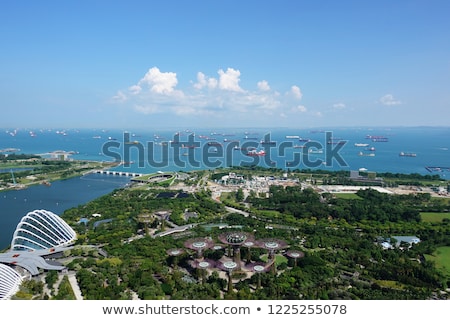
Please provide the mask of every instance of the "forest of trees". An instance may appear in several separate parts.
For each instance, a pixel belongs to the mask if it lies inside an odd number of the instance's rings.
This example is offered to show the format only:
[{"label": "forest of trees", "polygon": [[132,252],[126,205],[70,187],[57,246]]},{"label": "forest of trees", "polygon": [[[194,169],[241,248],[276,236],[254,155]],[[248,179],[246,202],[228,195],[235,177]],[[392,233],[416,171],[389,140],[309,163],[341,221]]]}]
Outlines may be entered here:
[{"label": "forest of trees", "polygon": [[[157,195],[165,190],[124,189],[116,191],[80,207],[68,210],[62,215],[76,230],[79,235],[78,244],[100,245],[109,256],[100,256],[96,250],[73,249],[69,270],[75,270],[83,294],[86,299],[128,299],[135,293],[142,299],[400,299],[425,299],[450,285],[449,278],[423,257],[441,246],[450,246],[450,223],[423,223],[418,212],[425,208],[429,211],[437,204],[428,194],[404,196],[383,194],[371,189],[358,192],[358,199],[340,199],[328,194],[319,194],[312,189],[296,187],[271,187],[269,198],[259,198],[254,192],[247,200],[247,209],[252,213],[251,218],[236,214],[227,214],[223,204],[213,201],[210,192],[204,191],[182,198],[162,198]],[[188,250],[176,260],[165,252],[171,248],[182,248],[185,240],[192,237],[210,237],[217,241],[217,235],[223,231],[216,228],[205,228],[199,225],[185,234],[155,238],[148,236],[129,241],[143,227],[137,218],[139,214],[155,210],[171,210],[171,221],[180,225],[188,223],[221,223],[240,226],[241,230],[254,233],[256,238],[285,238],[291,249],[302,250],[306,254],[295,266],[290,258],[278,264],[278,272],[257,274],[247,279],[241,279],[242,274],[235,273],[234,291],[228,292],[226,278],[219,276],[218,269],[205,276],[188,263],[196,255]],[[423,241],[407,250],[399,249],[385,250],[375,242],[377,237],[388,237],[401,234],[419,236]],[[251,250],[251,260],[263,262],[263,249]],[[207,250],[203,256],[213,259],[219,259],[226,252]],[[264,212],[279,212],[276,220],[270,219],[274,228],[266,228],[269,221]],[[197,217],[185,221],[182,214],[186,210],[198,212]],[[94,228],[95,220],[113,219]],[[91,219],[87,224],[77,223],[82,217]],[[242,193],[237,191],[235,201],[242,201]],[[440,203],[438,208],[448,210],[448,205]],[[247,251],[243,248],[240,253],[246,257]],[[102,214],[97,218],[91,218],[94,213]]]},{"label": "forest of trees", "polygon": [[361,199],[344,199],[331,197],[331,194],[324,194],[320,195],[311,188],[302,189],[300,186],[286,187],[278,186],[270,186],[270,198],[262,198],[255,196],[249,197],[248,201],[255,208],[267,210],[277,210],[282,213],[292,215],[297,218],[309,218],[314,217],[320,219],[330,218],[337,219],[344,219],[349,222],[353,222],[367,220],[371,220],[383,222],[390,221],[396,222],[401,221],[407,222],[412,221],[420,221],[420,210],[426,206],[426,210],[432,210],[431,196],[428,194],[404,195],[400,196],[381,193],[373,189],[360,190],[356,193]]}]

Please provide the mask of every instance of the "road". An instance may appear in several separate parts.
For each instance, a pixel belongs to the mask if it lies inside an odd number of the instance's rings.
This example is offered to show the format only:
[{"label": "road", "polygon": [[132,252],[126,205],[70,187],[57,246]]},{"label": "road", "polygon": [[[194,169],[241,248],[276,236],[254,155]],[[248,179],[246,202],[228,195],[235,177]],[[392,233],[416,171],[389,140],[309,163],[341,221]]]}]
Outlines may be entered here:
[{"label": "road", "polygon": [[249,215],[249,213],[245,211],[238,209],[237,209],[231,207],[225,206],[226,210],[231,213],[237,213],[242,215],[246,217],[250,216]]}]

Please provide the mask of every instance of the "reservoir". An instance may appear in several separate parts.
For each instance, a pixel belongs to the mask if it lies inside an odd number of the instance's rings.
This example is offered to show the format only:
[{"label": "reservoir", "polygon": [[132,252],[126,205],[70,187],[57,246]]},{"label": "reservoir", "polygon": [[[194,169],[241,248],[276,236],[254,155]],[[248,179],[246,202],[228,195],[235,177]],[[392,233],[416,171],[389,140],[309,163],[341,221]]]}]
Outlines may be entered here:
[{"label": "reservoir", "polygon": [[37,209],[43,209],[48,210],[60,215],[67,209],[79,206],[111,192],[115,189],[125,187],[130,180],[130,177],[114,176],[95,174],[90,174],[83,176],[65,180],[55,181],[49,186],[41,185],[35,185],[22,190],[15,190],[0,192],[0,250],[7,248],[10,244],[15,229],[21,218],[30,211]]}]

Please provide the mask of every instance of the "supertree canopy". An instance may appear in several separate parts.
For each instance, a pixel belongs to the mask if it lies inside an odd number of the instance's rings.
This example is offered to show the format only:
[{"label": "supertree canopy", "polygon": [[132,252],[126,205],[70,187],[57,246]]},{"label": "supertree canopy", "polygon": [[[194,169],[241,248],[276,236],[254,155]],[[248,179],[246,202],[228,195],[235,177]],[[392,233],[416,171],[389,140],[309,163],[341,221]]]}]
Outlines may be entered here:
[{"label": "supertree canopy", "polygon": [[194,260],[192,266],[199,269],[203,269],[214,268],[216,264],[216,262],[212,260],[208,259],[205,259],[201,260]]},{"label": "supertree canopy", "polygon": [[291,258],[296,259],[304,257],[304,252],[296,250],[290,250],[286,252],[286,255]]},{"label": "supertree canopy", "polygon": [[214,242],[212,239],[208,238],[193,238],[184,242],[184,246],[187,248],[197,251],[198,255],[201,256],[202,252],[207,249],[211,248],[214,246]]},{"label": "supertree canopy", "polygon": [[301,251],[297,250],[290,250],[286,252],[286,256],[290,257],[290,258],[294,259],[294,266],[297,266],[297,259],[303,258],[305,255],[305,253]]},{"label": "supertree canopy", "polygon": [[250,240],[246,241],[242,244],[243,247],[252,248],[250,247],[255,247],[256,245],[256,243],[254,241]]},{"label": "supertree canopy", "polygon": [[288,247],[286,241],[278,239],[262,239],[257,241],[259,247],[266,249],[273,252],[276,251],[281,250]]},{"label": "supertree canopy", "polygon": [[253,235],[249,233],[237,231],[233,231],[233,232],[224,233],[219,235],[218,237],[221,242],[225,244],[236,246],[238,246],[242,245],[247,241],[252,241],[253,239]]},{"label": "supertree canopy", "polygon": [[180,248],[171,248],[173,249],[169,249],[166,251],[169,256],[178,256],[184,253],[184,250]]},{"label": "supertree canopy", "polygon": [[220,262],[218,265],[219,268],[225,271],[230,272],[234,271],[235,270],[239,267],[237,263],[233,261],[226,261],[224,262]]},{"label": "supertree canopy", "polygon": [[256,262],[254,263],[246,264],[245,269],[251,272],[259,273],[262,272],[266,272],[270,270],[270,266],[269,264],[265,264],[261,262]]}]

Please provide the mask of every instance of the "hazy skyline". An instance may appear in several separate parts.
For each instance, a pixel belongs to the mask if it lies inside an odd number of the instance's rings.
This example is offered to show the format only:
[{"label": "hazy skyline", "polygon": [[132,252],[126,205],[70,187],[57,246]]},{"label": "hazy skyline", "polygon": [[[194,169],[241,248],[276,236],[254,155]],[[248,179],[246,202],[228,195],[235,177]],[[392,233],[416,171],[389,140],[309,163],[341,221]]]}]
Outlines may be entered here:
[{"label": "hazy skyline", "polygon": [[392,126],[449,125],[450,77],[450,2],[444,0],[378,1],[163,1],[93,1],[28,1],[1,3],[0,8],[0,96],[1,110],[0,127],[100,127],[104,128],[161,127],[281,127]]}]

